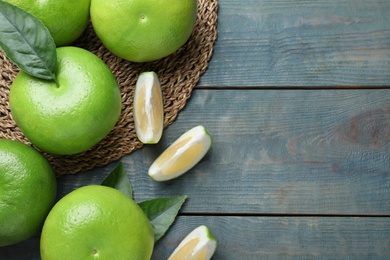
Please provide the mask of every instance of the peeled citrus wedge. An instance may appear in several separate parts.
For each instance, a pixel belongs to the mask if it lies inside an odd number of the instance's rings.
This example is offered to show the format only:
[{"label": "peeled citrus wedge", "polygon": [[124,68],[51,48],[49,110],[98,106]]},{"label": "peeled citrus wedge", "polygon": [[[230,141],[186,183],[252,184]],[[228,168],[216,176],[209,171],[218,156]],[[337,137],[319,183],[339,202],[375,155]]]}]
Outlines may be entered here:
[{"label": "peeled citrus wedge", "polygon": [[195,229],[184,238],[168,259],[169,260],[207,260],[211,259],[216,249],[217,245],[217,240],[206,226],[202,225]]},{"label": "peeled citrus wedge", "polygon": [[136,133],[138,138],[142,143],[149,144],[153,144],[158,143],[162,135],[163,130],[164,118],[163,102],[161,88],[157,74],[154,72],[142,72],[137,80],[135,89],[133,107],[133,114]]},{"label": "peeled citrus wedge", "polygon": [[157,181],[166,181],[178,177],[186,172],[196,165],[205,155],[211,146],[212,141],[211,137],[205,128],[200,125],[189,130],[182,135],[157,158],[150,167],[148,173],[151,178]]}]

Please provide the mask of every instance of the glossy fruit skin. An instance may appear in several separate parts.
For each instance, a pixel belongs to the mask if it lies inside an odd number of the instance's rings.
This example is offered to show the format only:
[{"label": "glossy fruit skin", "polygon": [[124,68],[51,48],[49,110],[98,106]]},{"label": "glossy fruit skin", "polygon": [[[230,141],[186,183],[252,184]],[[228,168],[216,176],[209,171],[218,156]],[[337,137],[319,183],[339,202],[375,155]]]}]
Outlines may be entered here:
[{"label": "glossy fruit skin", "polygon": [[90,0],[4,0],[7,2],[15,5],[34,15],[43,22],[50,32],[55,42],[58,47],[68,45],[77,39],[87,27],[89,19]]},{"label": "glossy fruit skin", "polygon": [[31,147],[20,142],[7,139],[0,139],[0,246],[10,245],[27,239],[38,232],[41,228],[47,215],[54,204],[56,196],[57,186],[54,172],[48,160],[41,154]]},{"label": "glossy fruit skin", "polygon": [[99,0],[93,0],[91,3],[91,19],[95,32],[104,45],[113,53],[118,56],[127,60],[135,62],[146,62],[156,60],[165,57],[179,49],[189,38],[192,32],[196,22],[197,0],[119,0],[115,1]]},{"label": "glossy fruit skin", "polygon": [[154,245],[154,236],[152,227],[148,219],[141,209],[134,201],[118,190],[105,186],[92,185],[79,188],[63,197],[53,208],[46,219],[42,232],[40,246],[42,260],[53,259],[59,260],[64,259],[130,259],[149,260],[152,254]]},{"label": "glossy fruit skin", "polygon": [[95,55],[88,51],[77,47],[59,47],[57,51],[57,63],[56,82],[38,79],[23,72],[18,73],[10,89],[10,107],[13,118],[20,129],[31,142],[39,148],[49,153],[63,155],[76,154],[85,151],[103,139],[114,127],[119,117],[121,110],[121,95],[115,77],[103,61]]}]

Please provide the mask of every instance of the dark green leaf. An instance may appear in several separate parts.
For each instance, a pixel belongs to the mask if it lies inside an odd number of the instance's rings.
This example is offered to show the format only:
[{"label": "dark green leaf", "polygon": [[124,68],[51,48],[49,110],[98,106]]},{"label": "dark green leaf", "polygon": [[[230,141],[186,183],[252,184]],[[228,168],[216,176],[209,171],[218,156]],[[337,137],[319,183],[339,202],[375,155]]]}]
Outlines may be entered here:
[{"label": "dark green leaf", "polygon": [[119,163],[115,169],[105,178],[101,185],[111,187],[116,189],[124,193],[131,198],[133,198],[133,192],[131,183],[129,179],[126,174],[124,167],[122,163]]},{"label": "dark green leaf", "polygon": [[48,30],[41,21],[31,14],[20,8],[0,0],[0,46],[9,59],[15,63],[20,69],[29,74],[36,77],[48,80],[55,80],[56,64],[56,45]]},{"label": "dark green leaf", "polygon": [[181,207],[185,201],[188,195],[184,195],[171,198],[159,198],[145,201],[138,204],[145,213],[150,221],[154,231],[155,237],[155,241],[159,240],[167,231],[174,221]]}]

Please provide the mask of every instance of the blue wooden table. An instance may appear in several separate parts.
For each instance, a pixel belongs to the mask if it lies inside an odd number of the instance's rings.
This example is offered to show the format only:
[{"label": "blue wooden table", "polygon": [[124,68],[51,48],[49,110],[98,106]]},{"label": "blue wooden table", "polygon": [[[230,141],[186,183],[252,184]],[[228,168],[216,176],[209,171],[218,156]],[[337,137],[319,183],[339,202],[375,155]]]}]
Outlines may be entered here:
[{"label": "blue wooden table", "polygon": [[[120,159],[133,185],[136,201],[187,194],[188,198],[176,221],[167,234],[156,244],[153,259],[166,259],[186,234],[201,224],[207,225],[220,242],[213,259],[309,259],[314,258],[337,259],[390,259],[390,0],[323,0],[319,1],[295,0],[219,0],[218,37],[208,69],[193,92],[191,97],[173,124],[166,128],[161,142],[157,145],[144,147]],[[213,137],[213,146],[205,158],[187,174],[176,180],[164,183],[153,182],[147,175],[147,170],[155,158],[180,135],[192,127],[200,124],[205,126]],[[59,178],[59,198],[79,187],[90,184],[99,184],[118,162],[113,162],[105,167],[86,172]],[[0,248],[0,259],[39,259],[39,235],[17,245]]]}]

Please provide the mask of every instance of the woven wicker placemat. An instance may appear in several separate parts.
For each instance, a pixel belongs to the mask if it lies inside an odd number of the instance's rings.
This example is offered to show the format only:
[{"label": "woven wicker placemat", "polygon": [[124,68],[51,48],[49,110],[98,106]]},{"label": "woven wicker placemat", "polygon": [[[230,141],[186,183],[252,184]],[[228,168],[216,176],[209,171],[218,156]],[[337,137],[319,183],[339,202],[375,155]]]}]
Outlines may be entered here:
[{"label": "woven wicker placemat", "polygon": [[[116,77],[121,90],[122,100],[122,110],[121,115],[115,127],[106,138],[86,152],[70,156],[61,156],[43,153],[51,163],[57,175],[72,174],[102,166],[119,159],[123,156],[132,152],[142,147],[142,143],[137,139],[132,115],[132,107],[133,91],[138,75],[144,71],[155,71],[160,79],[164,101],[164,127],[170,125],[176,118],[179,111],[183,109],[193,89],[198,82],[201,76],[206,70],[213,51],[213,47],[217,36],[217,22],[218,0],[198,0],[198,8],[196,24],[193,32],[186,44],[173,54],[155,62],[143,63],[135,63],[126,61],[110,53],[102,44],[95,34],[91,24],[80,38],[74,45],[87,49],[99,56],[109,67]],[[9,90],[13,80],[18,72],[18,68],[5,57],[4,53],[0,49],[0,138],[6,138],[20,141],[27,144],[32,145],[22,133],[13,120],[10,112],[8,98]]]}]

